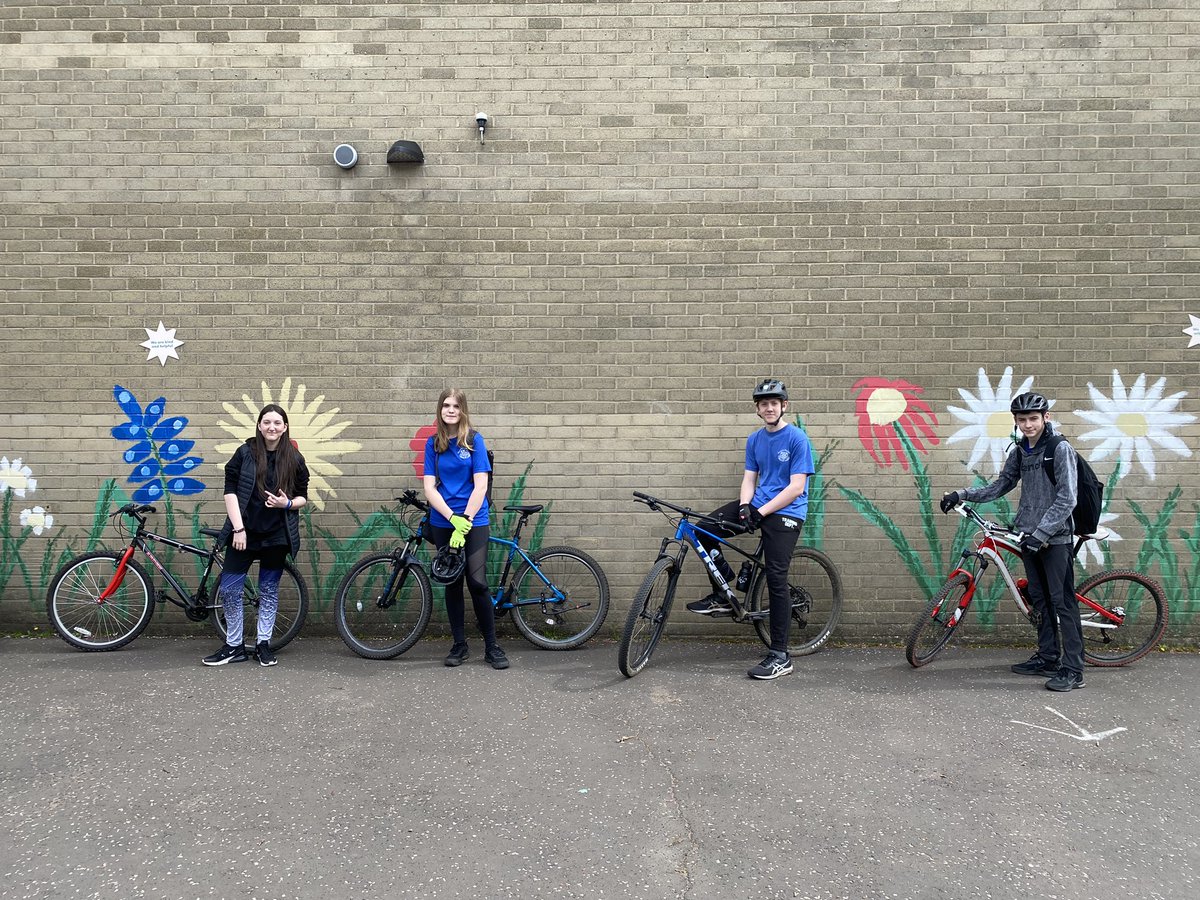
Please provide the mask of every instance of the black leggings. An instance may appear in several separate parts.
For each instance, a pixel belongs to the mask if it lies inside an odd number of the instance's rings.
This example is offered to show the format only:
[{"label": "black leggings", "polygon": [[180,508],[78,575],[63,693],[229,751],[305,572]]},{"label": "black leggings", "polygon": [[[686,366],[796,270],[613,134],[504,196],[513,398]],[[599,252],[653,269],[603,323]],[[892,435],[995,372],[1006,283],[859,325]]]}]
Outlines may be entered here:
[{"label": "black leggings", "polygon": [[[763,562],[769,598],[771,650],[786,654],[791,623],[791,597],[788,582],[788,573],[792,556],[803,525],[803,520],[790,516],[774,513],[763,518],[759,527],[763,543]],[[719,552],[719,544],[711,538],[700,536],[699,541],[711,555],[718,554],[714,562],[725,578],[732,582],[734,575],[731,566]],[[734,500],[709,514],[733,522],[737,522],[739,503]],[[723,537],[732,536],[736,532],[702,523],[704,530]]]},{"label": "black leggings", "polygon": [[[474,526],[467,535],[465,548],[466,558],[465,579],[472,598],[474,610],[480,633],[484,639],[486,649],[496,646],[494,611],[486,576],[486,564],[490,526]],[[465,643],[466,639],[464,594],[463,585],[464,577],[445,587],[445,605],[454,643]],[[430,526],[432,541],[439,550],[447,546],[454,529]]]}]

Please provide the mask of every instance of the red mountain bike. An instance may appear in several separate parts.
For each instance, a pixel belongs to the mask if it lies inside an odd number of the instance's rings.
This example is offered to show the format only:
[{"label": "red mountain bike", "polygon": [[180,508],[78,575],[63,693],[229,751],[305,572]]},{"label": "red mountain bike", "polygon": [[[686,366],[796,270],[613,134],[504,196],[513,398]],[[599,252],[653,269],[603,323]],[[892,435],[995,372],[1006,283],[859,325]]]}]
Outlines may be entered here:
[{"label": "red mountain bike", "polygon": [[[1131,569],[1114,569],[1090,577],[1075,588],[1083,629],[1085,662],[1095,666],[1124,666],[1141,658],[1158,644],[1167,626],[1168,610],[1163,590],[1157,582]],[[962,623],[984,573],[993,564],[1018,608],[1035,626],[1038,613],[1031,607],[1024,578],[1013,578],[1001,554],[1021,555],[1021,534],[1001,524],[985,520],[974,509],[961,504],[954,509],[980,528],[971,546],[962,552],[960,564],[932,597],[910,631],[906,645],[906,657],[913,667],[925,666],[945,647]],[[1078,537],[1072,555],[1076,557],[1088,539],[1105,540],[1108,533],[1101,528],[1096,534]]]}]

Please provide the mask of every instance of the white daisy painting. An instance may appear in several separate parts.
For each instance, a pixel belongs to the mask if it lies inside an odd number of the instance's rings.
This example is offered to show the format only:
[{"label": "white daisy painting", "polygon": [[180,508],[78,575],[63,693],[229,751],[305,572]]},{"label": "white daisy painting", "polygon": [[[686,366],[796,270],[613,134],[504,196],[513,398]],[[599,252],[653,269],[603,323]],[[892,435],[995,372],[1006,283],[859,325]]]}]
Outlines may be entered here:
[{"label": "white daisy painting", "polygon": [[966,404],[966,408],[947,406],[948,411],[954,418],[967,423],[947,438],[946,443],[951,444],[974,441],[966,467],[972,471],[986,457],[990,463],[993,474],[1000,474],[1007,448],[1011,445],[1014,426],[1010,405],[1013,397],[1031,390],[1033,380],[1032,376],[1026,378],[1013,390],[1013,368],[1006,367],[994,389],[984,368],[978,370],[977,396],[962,388],[957,389]]},{"label": "white daisy painting", "polygon": [[[1077,560],[1080,566],[1086,569],[1089,556],[1095,560],[1099,566],[1103,566],[1105,562],[1102,548],[1099,541],[1091,540],[1085,542]],[[1098,530],[1107,533],[1103,540],[1109,544],[1121,541],[1123,537],[1111,528],[1111,523],[1117,519],[1119,515],[1105,511],[1100,517]]]},{"label": "white daisy painting", "polygon": [[11,461],[6,457],[1,457],[0,462],[0,493],[11,491],[16,497],[23,498],[27,492],[32,493],[36,491],[37,480],[32,477],[32,471],[20,458],[16,458]]},{"label": "white daisy painting", "polygon": [[31,509],[25,509],[21,511],[19,519],[22,528],[30,528],[34,534],[39,536],[53,527],[54,517],[41,506],[35,506]]},{"label": "white daisy painting", "polygon": [[1112,393],[1109,397],[1089,382],[1088,389],[1093,405],[1092,409],[1074,410],[1074,415],[1096,427],[1079,435],[1079,441],[1098,442],[1088,455],[1089,462],[1101,460],[1115,453],[1119,454],[1121,478],[1128,475],[1135,459],[1152,481],[1156,476],[1155,445],[1181,457],[1191,457],[1192,451],[1172,430],[1195,421],[1196,416],[1176,411],[1185,391],[1164,396],[1167,378],[1161,377],[1148,387],[1146,373],[1140,374],[1132,385],[1127,388],[1119,372],[1114,370],[1112,376]]}]

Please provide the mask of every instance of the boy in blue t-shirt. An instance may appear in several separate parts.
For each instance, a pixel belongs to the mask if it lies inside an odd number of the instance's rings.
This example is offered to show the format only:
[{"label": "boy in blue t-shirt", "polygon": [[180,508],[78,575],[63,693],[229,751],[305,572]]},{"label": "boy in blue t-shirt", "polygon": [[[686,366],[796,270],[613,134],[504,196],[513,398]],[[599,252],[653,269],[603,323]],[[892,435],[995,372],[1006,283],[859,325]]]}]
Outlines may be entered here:
[{"label": "boy in blue t-shirt", "polygon": [[[792,608],[788,574],[791,558],[808,510],[807,478],[815,472],[811,444],[803,431],[783,420],[788,407],[788,395],[784,383],[770,378],[760,383],[752,394],[757,413],[766,426],[752,433],[746,443],[745,468],[738,500],[716,509],[711,516],[738,521],[749,531],[762,529],[764,565],[770,604],[770,653],[747,673],[750,677],[768,681],[792,673],[793,666],[787,650]],[[733,612],[728,599],[715,583],[711,595],[687,605],[689,611],[703,615],[721,615]],[[713,539],[701,537],[701,542],[726,580],[733,583],[734,573]],[[706,529],[725,537],[736,532],[718,528]]]}]

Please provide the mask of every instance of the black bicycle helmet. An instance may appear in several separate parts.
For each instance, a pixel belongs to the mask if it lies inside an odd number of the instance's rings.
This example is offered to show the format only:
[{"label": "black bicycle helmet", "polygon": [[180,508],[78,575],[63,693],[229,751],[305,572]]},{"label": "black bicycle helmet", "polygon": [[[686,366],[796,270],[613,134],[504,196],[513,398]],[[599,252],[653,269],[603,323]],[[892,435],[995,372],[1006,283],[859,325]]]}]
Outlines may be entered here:
[{"label": "black bicycle helmet", "polygon": [[781,381],[773,379],[765,379],[755,387],[752,397],[755,402],[765,399],[777,398],[783,401],[788,401],[788,395],[786,387]]},{"label": "black bicycle helmet", "polygon": [[1045,397],[1036,393],[1028,392],[1015,396],[1011,403],[1010,410],[1011,414],[1034,413],[1047,413],[1051,406]]},{"label": "black bicycle helmet", "polygon": [[464,573],[466,561],[465,556],[462,552],[446,546],[439,550],[434,558],[430,567],[430,575],[433,580],[444,585],[448,585],[458,580]]}]

